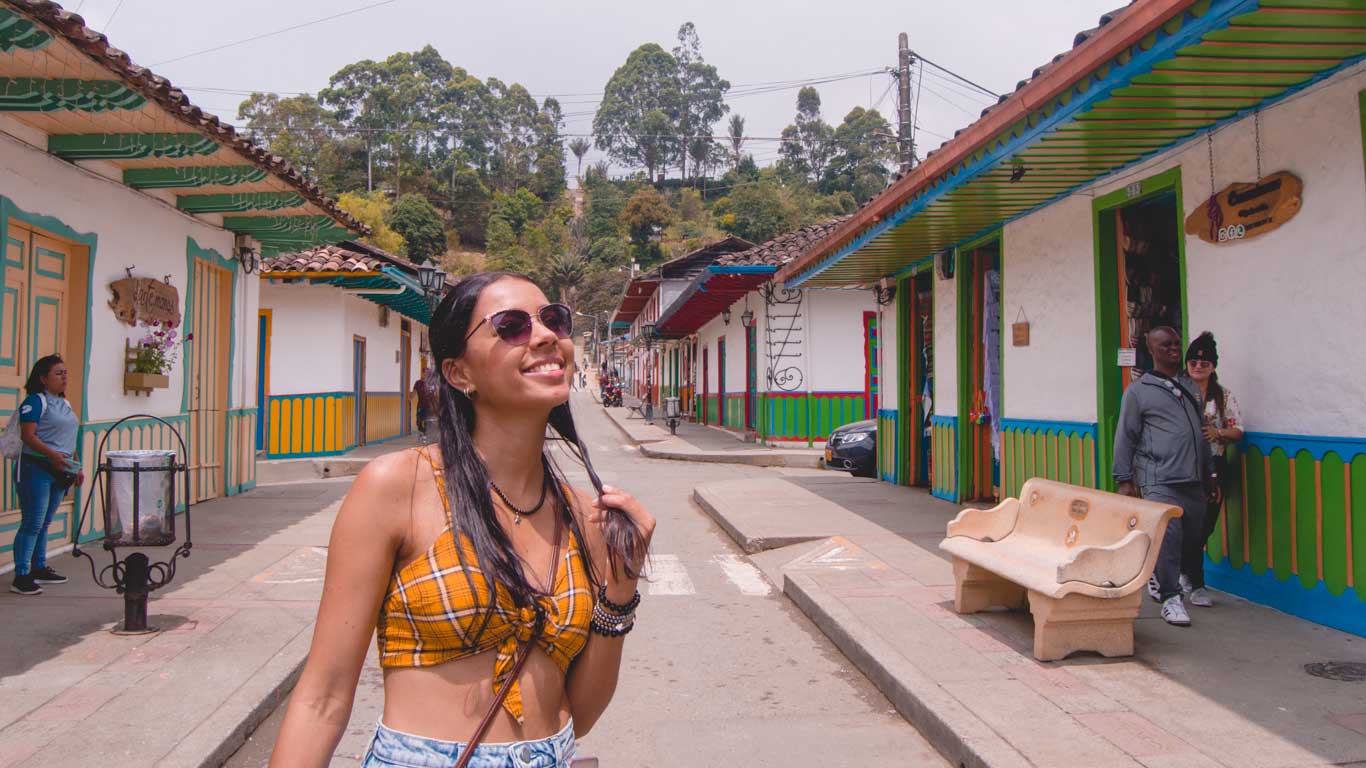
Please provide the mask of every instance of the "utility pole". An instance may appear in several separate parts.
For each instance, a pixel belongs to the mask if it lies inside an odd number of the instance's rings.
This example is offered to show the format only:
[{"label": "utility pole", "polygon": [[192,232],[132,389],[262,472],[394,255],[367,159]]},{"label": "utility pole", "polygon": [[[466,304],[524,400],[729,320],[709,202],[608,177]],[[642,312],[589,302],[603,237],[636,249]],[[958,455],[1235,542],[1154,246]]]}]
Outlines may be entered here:
[{"label": "utility pole", "polygon": [[911,169],[914,159],[914,146],[910,96],[910,69],[913,57],[909,47],[907,33],[903,32],[899,34],[898,97],[898,114],[899,118],[898,149],[901,173],[905,173]]}]

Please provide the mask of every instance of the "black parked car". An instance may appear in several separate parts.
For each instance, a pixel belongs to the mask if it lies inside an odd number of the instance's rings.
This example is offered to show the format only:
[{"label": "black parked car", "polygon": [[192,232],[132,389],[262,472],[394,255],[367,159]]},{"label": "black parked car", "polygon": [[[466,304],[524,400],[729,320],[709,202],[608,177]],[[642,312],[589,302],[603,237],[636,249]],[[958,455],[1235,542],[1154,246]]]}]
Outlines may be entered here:
[{"label": "black parked car", "polygon": [[877,427],[875,419],[851,423],[837,428],[831,434],[827,442],[825,452],[825,463],[828,468],[847,471],[856,477],[877,477]]}]

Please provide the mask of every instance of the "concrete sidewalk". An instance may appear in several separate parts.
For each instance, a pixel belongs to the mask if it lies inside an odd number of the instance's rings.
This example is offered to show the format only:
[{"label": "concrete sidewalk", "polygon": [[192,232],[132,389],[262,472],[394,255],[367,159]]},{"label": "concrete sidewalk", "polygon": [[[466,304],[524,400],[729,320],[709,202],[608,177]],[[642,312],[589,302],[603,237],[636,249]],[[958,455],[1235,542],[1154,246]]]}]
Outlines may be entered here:
[{"label": "concrete sidewalk", "polygon": [[823,467],[823,450],[814,448],[772,448],[743,441],[737,436],[719,428],[682,421],[677,426],[677,434],[670,434],[666,421],[657,412],[652,425],[627,408],[603,408],[610,419],[629,440],[638,445],[641,453],[647,457],[683,461],[739,464],[753,466],[776,467],[819,468]]},{"label": "concrete sidewalk", "polygon": [[1032,623],[1027,613],[992,612],[961,617],[953,611],[953,573],[936,547],[957,508],[916,489],[819,475],[704,484],[695,489],[697,502],[748,550],[779,546],[753,558],[928,739],[954,763],[969,766],[1103,766],[1283,768],[1328,765],[1366,765],[1366,684],[1322,679],[1305,673],[1305,664],[1320,661],[1366,661],[1366,641],[1221,593],[1214,609],[1192,608],[1193,628],[1168,627],[1147,600],[1135,628],[1135,657],[1114,660],[1082,653],[1060,662],[1038,662],[1032,658]]},{"label": "concrete sidewalk", "polygon": [[[177,561],[175,580],[152,596],[149,607],[150,623],[165,630],[154,635],[116,636],[107,631],[122,617],[122,597],[94,585],[88,562],[63,555],[50,562],[71,581],[46,587],[37,597],[0,593],[4,627],[0,635],[0,766],[219,766],[292,686],[307,654],[320,594],[331,522],[350,482],[333,480],[259,487],[246,494],[192,507],[194,546],[190,559]],[[87,549],[102,569],[109,557],[96,542]],[[161,560],[167,549],[148,553]]]}]

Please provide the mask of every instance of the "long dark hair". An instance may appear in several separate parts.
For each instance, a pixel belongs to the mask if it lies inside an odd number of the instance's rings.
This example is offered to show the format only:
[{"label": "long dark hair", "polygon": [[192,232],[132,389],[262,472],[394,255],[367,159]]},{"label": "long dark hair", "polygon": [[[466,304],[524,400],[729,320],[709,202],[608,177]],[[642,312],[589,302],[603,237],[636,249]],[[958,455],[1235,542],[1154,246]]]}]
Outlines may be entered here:
[{"label": "long dark hair", "polygon": [[[471,643],[476,644],[497,602],[498,590],[506,590],[517,607],[532,605],[539,592],[529,583],[508,537],[495,516],[486,465],[476,451],[473,437],[476,415],[472,400],[446,380],[442,372],[444,360],[458,358],[464,353],[476,303],[484,288],[501,279],[516,279],[535,284],[527,277],[513,272],[484,272],[463,279],[447,293],[436,309],[430,328],[434,364],[426,381],[439,426],[439,444],[442,454],[444,479],[451,496],[450,521],[454,532],[471,540],[479,570],[490,586],[490,603]],[[608,509],[604,528],[610,573],[637,578],[646,553],[643,535],[626,513],[618,509]],[[564,477],[551,460],[548,449],[542,456],[542,465],[551,484],[554,505],[561,520],[576,536],[592,583],[596,589],[598,580],[588,547],[564,490]],[[582,463],[597,494],[603,494],[602,483],[591,464],[586,447],[578,434],[567,402],[552,409],[547,423],[565,442],[573,456]],[[462,565],[473,590],[472,577],[461,553]]]},{"label": "long dark hair", "polygon": [[1218,415],[1222,419],[1225,414],[1225,391],[1218,381],[1218,376],[1216,371],[1211,371],[1207,385],[1206,395],[1208,399],[1212,399],[1216,405]]},{"label": "long dark hair", "polygon": [[43,379],[50,373],[53,367],[64,362],[60,355],[52,354],[40,358],[34,365],[25,383],[25,390],[28,395],[44,393],[46,389]]}]

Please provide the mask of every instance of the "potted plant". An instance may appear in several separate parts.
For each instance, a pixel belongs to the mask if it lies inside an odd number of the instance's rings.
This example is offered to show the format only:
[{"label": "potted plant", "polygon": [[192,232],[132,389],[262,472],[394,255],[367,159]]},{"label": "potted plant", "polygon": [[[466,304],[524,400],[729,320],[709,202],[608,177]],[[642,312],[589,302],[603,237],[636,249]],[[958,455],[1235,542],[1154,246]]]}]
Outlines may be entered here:
[{"label": "potted plant", "polygon": [[193,340],[193,334],[187,334],[182,341],[176,328],[156,321],[138,323],[145,332],[136,344],[126,343],[125,375],[124,384],[125,392],[150,394],[152,389],[169,387],[169,374],[178,360],[179,344]]}]

